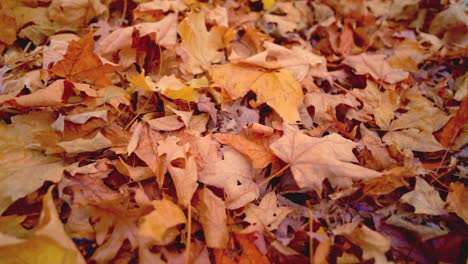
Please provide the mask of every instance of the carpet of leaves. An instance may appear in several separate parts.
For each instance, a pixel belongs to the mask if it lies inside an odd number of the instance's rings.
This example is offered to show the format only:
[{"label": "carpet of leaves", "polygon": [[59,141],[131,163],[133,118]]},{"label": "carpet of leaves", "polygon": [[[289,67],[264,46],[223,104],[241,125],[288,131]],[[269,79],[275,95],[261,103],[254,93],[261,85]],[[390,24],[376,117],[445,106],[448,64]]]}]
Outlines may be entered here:
[{"label": "carpet of leaves", "polygon": [[465,263],[467,257],[468,223],[467,157],[468,127],[468,19],[466,1],[404,0],[341,0],[299,1],[261,0],[223,1],[167,0],[1,0],[0,11],[0,263],[223,263]]}]

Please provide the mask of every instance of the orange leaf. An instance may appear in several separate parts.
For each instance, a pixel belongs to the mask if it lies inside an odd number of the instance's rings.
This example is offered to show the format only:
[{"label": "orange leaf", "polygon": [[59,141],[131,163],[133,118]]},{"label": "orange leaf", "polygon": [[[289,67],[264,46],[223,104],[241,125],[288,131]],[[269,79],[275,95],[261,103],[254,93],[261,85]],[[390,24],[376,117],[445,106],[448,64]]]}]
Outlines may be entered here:
[{"label": "orange leaf", "polygon": [[468,124],[468,97],[463,100],[459,109],[456,115],[450,119],[442,129],[434,133],[435,138],[444,146],[448,148],[456,138],[460,131],[467,122]]},{"label": "orange leaf", "polygon": [[244,135],[224,134],[215,134],[214,136],[217,140],[223,144],[227,144],[248,157],[252,161],[254,168],[263,168],[272,162],[273,156],[269,150],[260,142],[252,140],[248,138]]},{"label": "orange leaf", "polygon": [[104,76],[109,73],[111,73],[119,69],[120,67],[107,64],[103,64],[99,56],[94,53],[94,43],[93,34],[91,32],[79,40],[71,42],[68,47],[63,59],[58,62],[52,67],[51,71],[58,76],[69,78],[73,81],[82,81],[86,80],[93,81],[98,85],[103,86],[110,84],[110,80]]},{"label": "orange leaf", "polygon": [[238,262],[240,264],[269,264],[270,262],[266,256],[261,253],[258,249],[255,244],[255,237],[254,233],[246,234],[235,233],[235,237],[242,249],[242,255],[239,257]]}]

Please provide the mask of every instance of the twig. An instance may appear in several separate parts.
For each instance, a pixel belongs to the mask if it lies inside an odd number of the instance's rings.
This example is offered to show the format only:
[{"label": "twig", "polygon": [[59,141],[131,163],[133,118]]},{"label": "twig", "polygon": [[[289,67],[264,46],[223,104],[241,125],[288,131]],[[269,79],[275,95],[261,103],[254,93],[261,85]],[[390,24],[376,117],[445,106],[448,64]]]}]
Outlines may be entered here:
[{"label": "twig", "polygon": [[191,239],[192,219],[191,214],[192,214],[191,210],[191,206],[189,203],[188,208],[188,217],[187,228],[187,232],[186,251],[185,259],[184,263],[186,264],[189,264],[190,262],[190,257],[191,243]]},{"label": "twig", "polygon": [[267,183],[274,178],[280,175],[287,169],[292,165],[290,163],[288,164],[281,169],[275,173],[271,175],[260,183],[258,186],[260,187]]}]

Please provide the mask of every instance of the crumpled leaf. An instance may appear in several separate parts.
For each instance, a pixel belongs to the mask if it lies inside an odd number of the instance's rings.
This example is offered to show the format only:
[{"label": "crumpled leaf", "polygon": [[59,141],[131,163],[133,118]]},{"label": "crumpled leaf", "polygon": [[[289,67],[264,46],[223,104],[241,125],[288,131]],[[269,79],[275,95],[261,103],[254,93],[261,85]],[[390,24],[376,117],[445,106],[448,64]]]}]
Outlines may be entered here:
[{"label": "crumpled leaf", "polygon": [[394,51],[394,54],[390,57],[388,59],[389,64],[394,68],[402,69],[411,72],[418,72],[418,64],[422,63],[425,59],[429,57],[428,51],[423,48],[418,42],[409,40],[405,40],[398,45]]},{"label": "crumpled leaf", "polygon": [[320,124],[324,124],[328,122],[334,118],[328,113],[331,108],[334,114],[338,105],[343,104],[356,108],[361,105],[359,101],[354,97],[349,94],[344,95],[342,94],[338,94],[334,95],[320,92],[309,92],[304,97],[304,106],[308,107],[313,105],[314,109],[314,115],[313,120]]},{"label": "crumpled leaf", "polygon": [[402,70],[397,68],[392,68],[389,64],[385,59],[385,55],[377,54],[366,53],[362,53],[354,56],[347,56],[343,61],[344,64],[346,64],[355,69],[356,74],[364,75],[365,74],[369,74],[376,80],[382,80],[391,84],[399,82],[408,78],[408,72]]},{"label": "crumpled leaf", "polygon": [[43,199],[43,207],[37,228],[30,231],[25,231],[18,221],[15,227],[19,231],[8,230],[8,232],[20,232],[25,235],[21,237],[17,237],[10,234],[0,233],[0,257],[3,263],[29,263],[33,264],[45,263],[56,264],[65,263],[82,264],[86,263],[80,252],[65,231],[56,209],[52,196],[53,187],[50,187]]},{"label": "crumpled leaf", "polygon": [[278,227],[288,214],[295,210],[289,207],[282,206],[278,206],[276,195],[274,192],[268,192],[262,199],[258,206],[250,204],[245,212],[246,216],[244,220],[252,225],[249,228],[249,230],[257,230],[260,232],[264,230],[272,231],[278,228]]},{"label": "crumpled leaf", "polygon": [[288,129],[287,125],[283,124],[283,129],[285,133],[282,137],[269,146],[275,155],[284,161],[290,163],[292,172],[295,180],[300,188],[316,190],[320,194],[322,190],[322,183],[325,178],[338,178],[347,177],[357,179],[365,179],[379,177],[382,173],[351,163],[358,162],[352,151],[358,144],[339,135],[334,133],[321,138],[309,137],[294,129]]},{"label": "crumpled leaf", "polygon": [[[468,97],[465,97],[461,103],[460,107],[457,112],[456,115],[449,120],[442,129],[434,133],[435,138],[445,147],[450,147],[455,141],[459,137],[461,138],[463,134],[463,130],[466,129],[468,122]],[[465,138],[462,144],[458,144],[458,146],[453,147],[460,147],[466,144],[468,139]]]},{"label": "crumpled leaf", "polygon": [[244,158],[240,153],[229,147],[227,147],[222,149],[223,155],[223,160],[219,157],[215,156],[208,157],[206,165],[199,173],[199,181],[205,184],[217,187],[222,188],[226,194],[226,207],[229,209],[237,209],[247,204],[259,196],[259,188],[253,181],[252,167],[249,161]]},{"label": "crumpled leaf", "polygon": [[[210,73],[216,85],[224,89],[232,99],[236,99],[245,95],[250,89],[257,94],[257,104],[265,103],[272,107],[287,123],[294,123],[300,121],[298,109],[302,102],[303,94],[301,85],[297,82],[289,71],[284,68],[274,72],[264,72],[260,69],[249,67],[244,67],[232,64],[213,66]],[[228,76],[242,76],[239,78],[233,79]]]},{"label": "crumpled leaf", "polygon": [[450,189],[452,190],[448,193],[447,200],[447,210],[450,212],[454,212],[467,223],[468,223],[468,206],[467,208],[466,203],[468,200],[468,191],[464,184],[459,182],[455,182],[450,184]]},{"label": "crumpled leaf", "polygon": [[196,205],[196,208],[200,215],[199,220],[203,227],[204,234],[206,241],[207,246],[211,248],[226,248],[229,238],[229,233],[226,221],[227,221],[226,208],[223,200],[217,196],[210,190],[207,188],[202,188],[198,193],[198,201]]},{"label": "crumpled leaf", "polygon": [[441,128],[446,124],[450,117],[450,116],[437,107],[433,107],[433,103],[418,93],[414,94],[406,95],[405,98],[410,100],[409,104],[406,107],[409,111],[403,114],[391,122],[388,133],[383,136],[383,141],[387,143],[396,143],[402,148],[406,148],[417,151],[431,152],[445,149],[445,147],[438,142],[432,134],[435,131]]},{"label": "crumpled leaf", "polygon": [[438,215],[446,214],[446,211],[443,209],[445,204],[440,197],[438,192],[430,185],[426,181],[420,177],[416,177],[416,184],[414,190],[403,195],[400,199],[400,201],[407,203],[411,205],[415,208],[415,213],[419,214]]},{"label": "crumpled leaf", "polygon": [[152,238],[155,244],[160,245],[165,245],[173,241],[179,233],[177,229],[178,225],[186,223],[187,220],[184,213],[181,208],[171,201],[165,198],[161,200],[152,201],[153,208],[155,209],[148,214],[142,217],[142,222],[139,228],[140,235],[145,236]]},{"label": "crumpled leaf", "polygon": [[100,58],[94,52],[94,41],[92,33],[90,33],[77,41],[71,41],[67,48],[67,52],[64,56],[64,59],[58,62],[52,67],[51,71],[58,76],[65,77],[75,81],[89,80],[104,83],[109,83],[105,76],[107,74],[116,71],[120,67],[107,64],[103,64]]},{"label": "crumpled leaf", "polygon": [[368,113],[373,114],[376,123],[380,128],[385,129],[389,129],[390,123],[394,117],[394,112],[399,108],[399,104],[400,98],[397,92],[393,90],[387,90],[380,92],[377,84],[373,82],[368,80],[367,85],[365,89],[353,89],[353,94],[355,94],[359,99],[363,101],[364,105],[363,110]]},{"label": "crumpled leaf", "polygon": [[66,25],[73,28],[79,28],[83,23],[87,23],[91,20],[96,17],[104,14],[108,12],[108,8],[98,0],[52,0],[50,5],[48,7],[48,14],[51,20],[62,25]]},{"label": "crumpled leaf", "polygon": [[223,48],[222,36],[224,29],[221,27],[215,26],[208,32],[206,28],[204,14],[201,12],[197,13],[193,11],[188,13],[186,18],[178,25],[178,32],[182,39],[182,43],[181,44],[184,50],[187,54],[186,62],[184,66],[186,70],[194,74],[200,73],[208,69],[212,63],[220,62],[224,58],[224,54],[217,50]]},{"label": "crumpled leaf", "polygon": [[336,228],[332,231],[334,235],[343,235],[354,244],[362,248],[363,253],[363,257],[364,260],[374,259],[376,264],[381,264],[388,263],[385,253],[391,248],[391,243],[390,239],[371,229],[365,225],[356,222],[343,225]]}]

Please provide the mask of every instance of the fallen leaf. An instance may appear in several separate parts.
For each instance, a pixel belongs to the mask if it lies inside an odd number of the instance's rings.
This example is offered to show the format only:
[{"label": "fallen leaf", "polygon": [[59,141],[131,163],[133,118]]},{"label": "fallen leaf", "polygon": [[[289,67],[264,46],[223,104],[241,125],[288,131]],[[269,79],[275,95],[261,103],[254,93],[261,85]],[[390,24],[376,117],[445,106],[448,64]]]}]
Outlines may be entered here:
[{"label": "fallen leaf", "polygon": [[282,137],[269,146],[275,155],[284,161],[290,163],[292,172],[295,180],[300,188],[316,190],[320,194],[322,190],[322,183],[325,178],[336,178],[347,177],[357,179],[365,179],[379,177],[382,173],[351,163],[358,162],[352,151],[358,144],[344,138],[337,134],[328,135],[322,138],[309,137],[294,129],[289,129],[283,124],[285,133]]},{"label": "fallen leaf", "polygon": [[190,144],[188,143],[181,146],[176,143],[181,139],[173,136],[169,136],[164,140],[158,142],[158,156],[166,155],[166,166],[172,178],[177,193],[178,203],[185,207],[190,206],[191,200],[198,186],[197,166],[194,157],[189,154]]},{"label": "fallen leaf", "polygon": [[70,141],[64,141],[57,144],[64,149],[68,153],[74,153],[91,152],[111,147],[113,143],[99,132],[92,138],[88,139],[83,139],[81,138]]},{"label": "fallen leaf", "polygon": [[344,59],[342,63],[346,64],[355,69],[356,74],[364,75],[365,74],[369,74],[376,80],[382,80],[391,84],[393,84],[405,80],[408,76],[408,72],[402,70],[397,68],[392,68],[389,64],[385,59],[385,55],[366,53],[362,53],[354,56],[349,56]]},{"label": "fallen leaf", "polygon": [[468,197],[467,196],[468,194],[467,189],[463,183],[457,182],[452,182],[449,186],[451,190],[448,194],[447,199],[447,210],[450,212],[454,212],[467,223],[468,223],[468,209],[466,205],[466,201],[468,201]]},{"label": "fallen leaf", "polygon": [[66,233],[55,206],[52,196],[53,187],[50,187],[43,199],[43,207],[37,228],[27,232],[18,222],[14,227],[19,231],[8,230],[8,232],[21,232],[26,234],[22,237],[18,237],[0,232],[1,241],[0,244],[0,256],[3,263],[17,263],[21,262],[32,263],[46,263],[57,264],[66,262],[76,264],[84,264],[86,262],[74,243]]},{"label": "fallen leaf", "polygon": [[446,214],[446,211],[443,209],[445,204],[440,197],[438,192],[430,185],[426,181],[420,177],[416,177],[416,184],[414,190],[403,195],[399,200],[403,202],[412,205],[415,209],[415,213],[420,214],[437,215],[441,215]]},{"label": "fallen leaf", "polygon": [[246,216],[244,220],[252,225],[249,228],[249,230],[256,230],[261,232],[265,229],[269,231],[276,230],[281,223],[286,217],[290,213],[295,209],[283,206],[278,206],[276,195],[274,192],[268,192],[262,199],[258,206],[254,205],[249,205],[245,212]]},{"label": "fallen leaf", "polygon": [[220,62],[224,57],[224,53],[217,51],[223,47],[222,36],[224,28],[215,26],[208,32],[206,28],[204,14],[200,12],[191,11],[193,12],[188,13],[186,18],[178,25],[178,32],[181,37],[182,41],[181,45],[187,54],[187,60],[184,66],[188,71],[194,74],[200,73],[208,69],[212,63]]},{"label": "fallen leaf", "polygon": [[254,168],[264,168],[272,162],[273,156],[269,149],[259,142],[254,141],[250,139],[244,135],[222,134],[215,134],[214,136],[220,143],[229,145],[235,149],[239,152],[247,156],[252,162]]},{"label": "fallen leaf", "polygon": [[[264,72],[260,69],[248,67],[243,67],[231,64],[214,66],[211,70],[211,75],[216,84],[224,89],[233,100],[245,95],[250,89],[257,94],[257,104],[265,103],[272,107],[287,123],[295,123],[300,121],[298,109],[302,103],[303,94],[301,85],[296,81],[288,70],[283,69],[273,72]],[[229,78],[230,75],[243,76],[235,80]]]},{"label": "fallen leaf", "polygon": [[236,209],[241,207],[256,199],[259,195],[259,188],[252,179],[252,167],[249,161],[243,157],[240,153],[229,147],[222,148],[223,158],[215,156],[208,159],[206,164],[203,169],[199,172],[199,181],[205,184],[217,187],[222,188],[226,194],[226,207],[229,209]]},{"label": "fallen leaf", "polygon": [[12,124],[8,125],[0,122],[0,143],[1,147],[0,154],[1,158],[0,167],[0,184],[4,189],[0,196],[0,212],[4,212],[13,202],[33,192],[42,186],[45,181],[58,182],[63,178],[64,165],[63,161],[52,156],[45,156],[41,151],[28,148],[28,145],[36,143],[33,136],[35,132],[39,132],[50,125],[44,115],[36,114],[37,115],[21,116],[12,120]]},{"label": "fallen leaf", "polygon": [[92,33],[90,33],[77,41],[71,41],[67,48],[67,52],[64,56],[64,59],[58,62],[51,68],[51,72],[59,76],[68,78],[73,81],[78,81],[87,80],[94,81],[99,84],[109,84],[109,80],[105,78],[105,74],[112,73],[120,68],[109,64],[103,64],[100,58],[94,52],[94,44],[95,44]]},{"label": "fallen leaf", "polygon": [[461,131],[466,125],[468,122],[468,97],[465,97],[461,103],[460,107],[457,112],[455,116],[450,119],[441,130],[435,132],[434,135],[435,137],[443,146],[448,147],[452,144],[459,135]]},{"label": "fallen leaf", "polygon": [[152,238],[154,242],[158,245],[166,245],[174,240],[179,233],[176,226],[186,223],[187,220],[185,216],[183,211],[174,203],[167,199],[161,199],[163,200],[152,201],[153,208],[155,209],[148,214],[142,217],[142,222],[139,228],[140,232],[140,235],[145,236]]},{"label": "fallen leaf", "polygon": [[206,241],[206,245],[211,248],[226,248],[229,238],[229,232],[227,226],[227,221],[226,208],[223,200],[217,196],[210,190],[207,188],[203,188],[197,193],[198,201],[196,205],[196,208],[200,215],[200,221],[203,227],[205,237]]},{"label": "fallen leaf", "polygon": [[374,259],[375,263],[378,264],[388,263],[387,256],[386,258],[385,254],[391,247],[391,243],[390,239],[373,230],[369,228],[365,225],[358,223],[350,223],[338,227],[333,230],[332,231],[334,235],[343,235],[354,244],[355,244],[361,248],[363,252],[363,256],[362,256],[364,260]]},{"label": "fallen leaf", "polygon": [[400,98],[397,92],[393,90],[386,90],[381,92],[377,84],[373,82],[368,80],[367,85],[365,89],[353,89],[353,94],[357,96],[364,104],[363,110],[369,114],[373,114],[376,124],[382,129],[387,129],[390,127],[390,123],[394,117],[394,113],[399,107],[400,102]]}]

